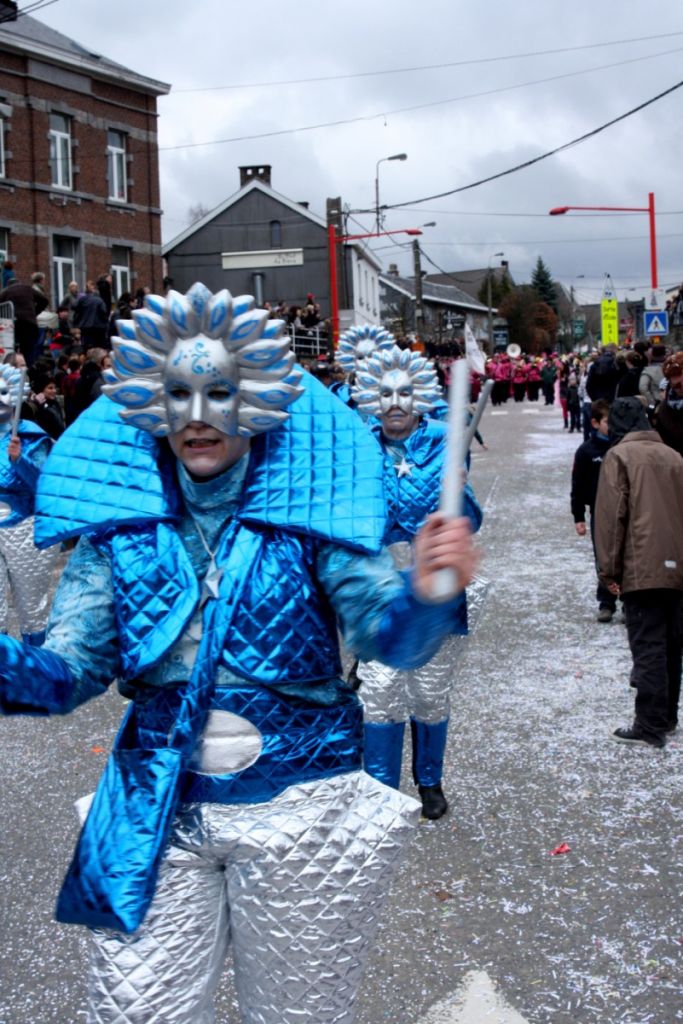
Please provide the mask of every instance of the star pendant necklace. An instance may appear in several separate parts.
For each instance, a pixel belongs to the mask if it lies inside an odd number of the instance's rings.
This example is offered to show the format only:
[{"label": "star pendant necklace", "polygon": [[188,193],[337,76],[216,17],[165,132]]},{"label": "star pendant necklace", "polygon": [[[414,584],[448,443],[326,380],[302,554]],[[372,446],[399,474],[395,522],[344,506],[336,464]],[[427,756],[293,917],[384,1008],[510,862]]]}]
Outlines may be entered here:
[{"label": "star pendant necklace", "polygon": [[223,569],[217,567],[215,558],[220,545],[220,541],[213,552],[209,546],[203,531],[197,519],[193,516],[193,521],[200,539],[205,550],[209,557],[209,565],[202,581],[201,590],[200,607],[202,607],[208,599],[218,599],[220,585],[223,575]]},{"label": "star pendant necklace", "polygon": [[407,462],[405,455],[403,453],[402,459],[400,463],[396,464],[396,469],[397,475],[399,479],[405,476],[412,476],[412,470],[413,466]]}]

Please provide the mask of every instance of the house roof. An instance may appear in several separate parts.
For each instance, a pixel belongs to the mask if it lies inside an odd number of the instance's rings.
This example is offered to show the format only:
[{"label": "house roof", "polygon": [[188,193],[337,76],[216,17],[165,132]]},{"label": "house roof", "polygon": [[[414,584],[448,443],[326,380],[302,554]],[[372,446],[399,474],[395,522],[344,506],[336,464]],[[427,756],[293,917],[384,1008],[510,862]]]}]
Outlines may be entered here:
[{"label": "house roof", "polygon": [[325,229],[328,228],[325,220],[298,203],[282,195],[263,182],[254,178],[200,219],[181,232],[162,247],[162,252],[165,256],[172,252],[176,247],[212,221],[218,216],[254,191],[261,191],[304,218]]},{"label": "house roof", "polygon": [[[456,286],[478,302],[478,295],[483,284],[485,284],[489,269],[488,267],[480,269],[462,270],[453,271],[449,273],[431,274],[426,275],[425,280],[437,284]],[[503,276],[507,276],[511,284],[515,284],[507,267],[498,266],[489,268],[494,279],[501,280]]]},{"label": "house roof", "polygon": [[[472,296],[454,285],[436,284],[427,277],[423,280],[422,293],[422,302],[432,302],[437,304],[469,309],[480,312],[488,312],[487,306],[473,300]],[[415,301],[415,283],[414,278],[405,278],[393,275],[380,275],[380,282],[389,288]]]},{"label": "house roof", "polygon": [[164,95],[170,92],[170,85],[142,75],[99,54],[90,51],[71,38],[49,27],[38,20],[27,15],[22,15],[14,21],[0,23],[0,48],[21,52],[36,60],[42,60],[110,80],[122,81],[129,86],[154,95]]}]

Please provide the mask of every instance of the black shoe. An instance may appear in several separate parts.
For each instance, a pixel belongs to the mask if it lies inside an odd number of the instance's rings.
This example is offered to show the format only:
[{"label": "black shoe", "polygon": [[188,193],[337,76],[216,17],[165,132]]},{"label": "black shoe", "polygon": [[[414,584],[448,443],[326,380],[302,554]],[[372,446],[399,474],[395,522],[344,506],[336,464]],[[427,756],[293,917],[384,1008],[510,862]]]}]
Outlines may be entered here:
[{"label": "black shoe", "polygon": [[614,613],[612,609],[606,606],[602,606],[604,607],[600,607],[597,616],[597,621],[601,623],[611,623]]},{"label": "black shoe", "polygon": [[448,804],[443,793],[441,785],[434,786],[417,786],[422,804],[422,816],[430,820],[436,820],[443,816],[448,810]]},{"label": "black shoe", "polygon": [[618,728],[612,733],[612,737],[615,741],[635,745],[641,745],[653,747],[659,749],[665,747],[665,741],[663,737],[647,732],[640,727],[636,722],[632,726],[624,728]]},{"label": "black shoe", "polygon": [[678,727],[678,721],[669,722],[665,731],[669,735],[676,734]]}]

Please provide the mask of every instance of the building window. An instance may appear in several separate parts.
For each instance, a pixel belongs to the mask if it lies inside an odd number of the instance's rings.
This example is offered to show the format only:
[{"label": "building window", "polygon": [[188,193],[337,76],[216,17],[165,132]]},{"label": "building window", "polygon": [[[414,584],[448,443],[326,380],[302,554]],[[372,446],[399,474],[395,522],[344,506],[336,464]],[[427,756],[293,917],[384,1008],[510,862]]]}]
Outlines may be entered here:
[{"label": "building window", "polygon": [[71,126],[70,119],[64,115],[52,113],[49,119],[50,128],[49,132],[51,179],[52,186],[65,189],[72,189],[71,133]]},{"label": "building window", "polygon": [[282,226],[280,220],[272,220],[270,223],[270,245],[271,249],[282,247]]},{"label": "building window", "polygon": [[127,198],[126,147],[126,137],[124,133],[110,129],[107,134],[107,162],[108,196],[110,200],[125,202]]},{"label": "building window", "polygon": [[10,233],[8,229],[4,228],[0,228],[0,264],[4,265],[8,258],[9,254],[9,243]]},{"label": "building window", "polygon": [[79,241],[73,238],[58,236],[53,237],[53,266],[54,294],[58,303],[68,294],[68,284],[76,278],[76,267]]},{"label": "building window", "polygon": [[5,160],[5,118],[0,113],[0,178],[4,178],[6,175]]},{"label": "building window", "polygon": [[117,301],[123,293],[130,293],[131,289],[130,268],[130,249],[120,246],[114,246],[112,249],[112,263],[111,268],[113,296]]}]

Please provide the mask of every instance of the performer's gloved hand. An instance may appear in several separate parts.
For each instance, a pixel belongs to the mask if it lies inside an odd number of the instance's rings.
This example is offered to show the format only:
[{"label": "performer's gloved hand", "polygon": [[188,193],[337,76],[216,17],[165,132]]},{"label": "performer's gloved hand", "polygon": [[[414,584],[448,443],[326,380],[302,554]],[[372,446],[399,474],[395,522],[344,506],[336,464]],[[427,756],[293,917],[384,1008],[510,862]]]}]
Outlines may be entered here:
[{"label": "performer's gloved hand", "polygon": [[54,652],[26,644],[6,635],[0,635],[0,714],[24,714],[43,715],[65,713],[73,708],[74,683],[71,672],[63,658]]},{"label": "performer's gloved hand", "polygon": [[414,539],[415,564],[413,569],[412,584],[415,595],[421,600],[428,602],[433,600],[433,588],[435,575],[441,570],[448,569],[455,571],[460,592],[472,581],[481,559],[481,553],[474,543],[469,519],[465,517],[453,519],[446,517],[440,512],[431,514]]}]

